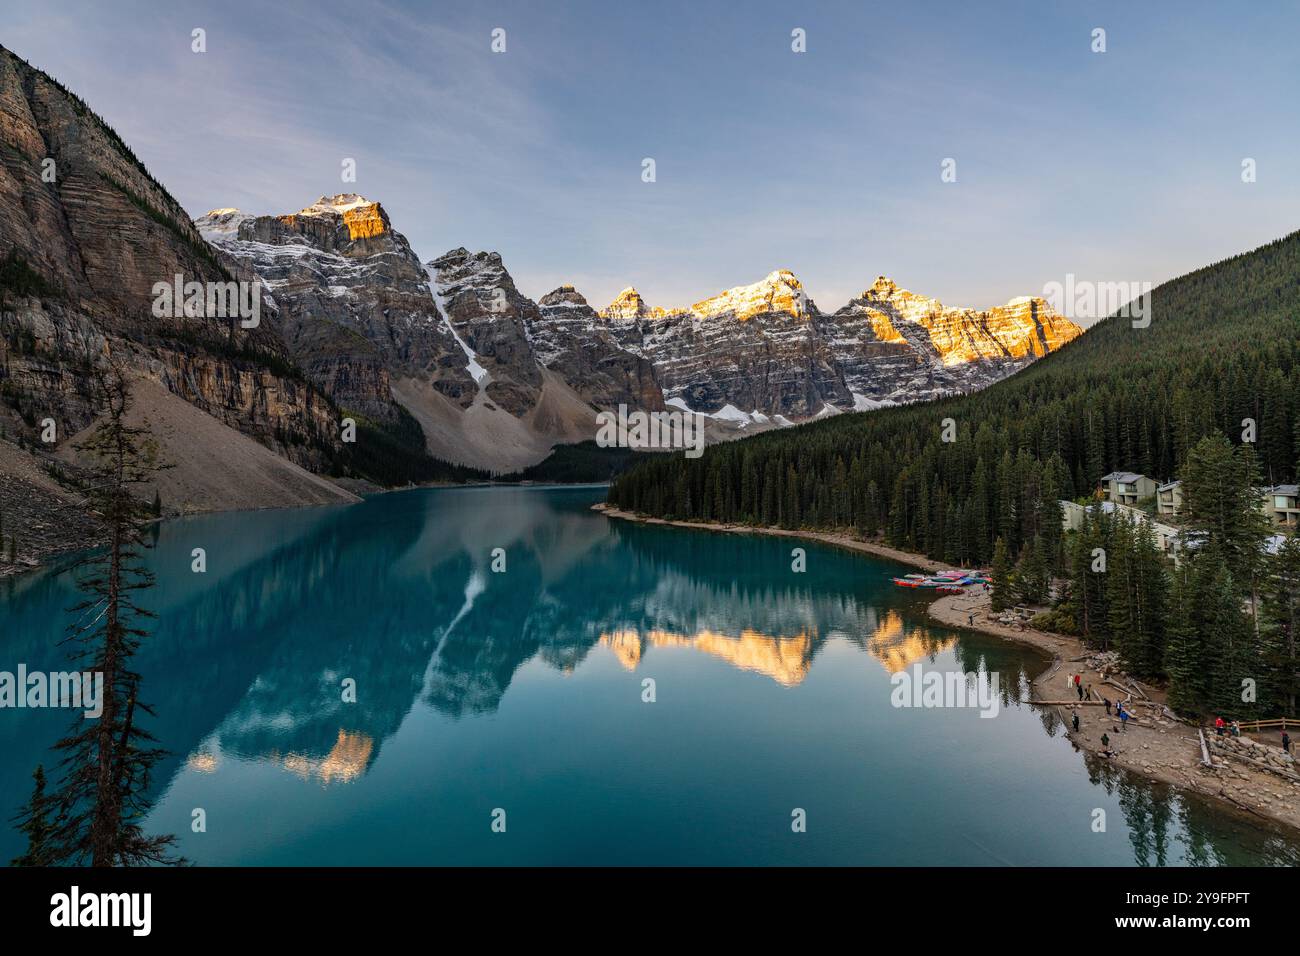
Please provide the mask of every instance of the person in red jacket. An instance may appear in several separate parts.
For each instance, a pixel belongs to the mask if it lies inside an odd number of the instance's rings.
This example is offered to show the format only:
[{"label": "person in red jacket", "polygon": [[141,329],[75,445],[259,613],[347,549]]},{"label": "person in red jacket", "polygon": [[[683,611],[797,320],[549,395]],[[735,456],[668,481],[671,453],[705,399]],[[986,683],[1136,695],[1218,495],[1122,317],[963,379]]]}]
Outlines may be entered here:
[{"label": "person in red jacket", "polygon": [[1218,716],[1215,721],[1216,734],[1223,737],[1225,729],[1225,722],[1222,716]]}]

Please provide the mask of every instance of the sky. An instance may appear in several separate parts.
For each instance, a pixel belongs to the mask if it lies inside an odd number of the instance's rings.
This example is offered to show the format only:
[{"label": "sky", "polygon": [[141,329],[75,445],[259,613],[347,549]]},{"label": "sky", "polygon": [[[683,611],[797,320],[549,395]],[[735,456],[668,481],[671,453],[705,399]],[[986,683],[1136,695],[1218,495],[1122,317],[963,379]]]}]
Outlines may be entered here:
[{"label": "sky", "polygon": [[[294,212],[326,194],[355,191],[381,204],[424,262],[458,246],[499,251],[521,291],[534,298],[571,283],[598,307],[632,284],[651,305],[683,305],[790,268],[824,312],[838,308],[882,275],[948,304],[984,308],[1067,280],[1157,283],[1300,229],[1300,4],[1048,2],[947,3],[533,2],[173,2],[6,0],[0,10],[0,43],[63,82],[109,122],[192,216],[230,205],[258,214]],[[343,160],[356,160],[356,183],[342,181]],[[206,52],[192,51],[194,29],[205,30]],[[1254,159],[1256,181],[1241,181],[1245,159]],[[792,50],[795,29],[804,30],[806,53]],[[942,181],[946,159],[955,160],[956,181]],[[654,159],[655,182],[642,181],[646,158]],[[1105,53],[1093,51],[1097,28],[1105,30]],[[504,30],[505,52],[491,48],[497,29]]]}]

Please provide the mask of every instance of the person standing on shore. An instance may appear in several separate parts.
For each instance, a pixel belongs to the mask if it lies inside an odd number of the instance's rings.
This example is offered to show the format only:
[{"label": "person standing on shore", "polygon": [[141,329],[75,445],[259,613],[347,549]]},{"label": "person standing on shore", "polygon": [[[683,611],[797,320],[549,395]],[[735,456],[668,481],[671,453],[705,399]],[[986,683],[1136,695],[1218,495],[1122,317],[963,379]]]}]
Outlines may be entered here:
[{"label": "person standing on shore", "polygon": [[1109,735],[1103,732],[1100,739],[1104,750],[1109,750],[1110,740]]},{"label": "person standing on shore", "polygon": [[1216,735],[1221,737],[1224,735],[1225,727],[1225,722],[1221,716],[1217,716],[1215,722]]},{"label": "person standing on shore", "polygon": [[1078,698],[1081,702],[1084,698],[1084,691],[1082,686],[1076,683],[1076,689],[1078,696]]},{"label": "person standing on shore", "polygon": [[1287,732],[1283,731],[1281,739],[1281,745],[1284,753],[1290,754],[1290,745],[1291,743],[1290,738]]},{"label": "person standing on shore", "polygon": [[1072,717],[1072,724],[1074,732],[1078,733],[1080,725],[1079,716],[1076,710]]},{"label": "person standing on shore", "polygon": [[1126,725],[1129,718],[1129,713],[1123,708],[1122,703],[1119,708],[1119,716],[1121,723],[1121,731],[1126,730]]},{"label": "person standing on shore", "polygon": [[1112,705],[1108,698],[1103,698],[1103,702],[1105,707],[1106,713],[1109,717],[1111,714],[1111,709]]}]

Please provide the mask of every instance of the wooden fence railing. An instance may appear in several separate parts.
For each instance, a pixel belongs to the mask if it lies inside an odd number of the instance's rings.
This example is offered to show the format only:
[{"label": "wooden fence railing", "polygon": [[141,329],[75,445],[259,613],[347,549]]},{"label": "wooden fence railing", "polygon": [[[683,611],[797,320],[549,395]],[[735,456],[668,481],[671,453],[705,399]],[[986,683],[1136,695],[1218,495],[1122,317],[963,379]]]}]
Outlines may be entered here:
[{"label": "wooden fence railing", "polygon": [[1240,726],[1243,731],[1249,730],[1258,731],[1266,729],[1276,729],[1285,730],[1300,727],[1300,718],[1283,718],[1240,722]]}]

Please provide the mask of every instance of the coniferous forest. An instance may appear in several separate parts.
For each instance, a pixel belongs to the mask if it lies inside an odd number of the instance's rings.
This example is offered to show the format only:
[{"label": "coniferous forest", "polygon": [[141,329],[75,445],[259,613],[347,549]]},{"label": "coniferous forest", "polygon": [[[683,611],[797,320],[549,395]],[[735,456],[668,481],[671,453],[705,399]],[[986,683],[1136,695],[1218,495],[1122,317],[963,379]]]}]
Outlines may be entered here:
[{"label": "coniferous forest", "polygon": [[[1055,576],[1053,627],[1078,634],[1094,646],[1118,649],[1132,674],[1170,679],[1170,702],[1189,714],[1226,712],[1243,717],[1295,712],[1295,627],[1300,618],[1300,549],[1290,543],[1268,554],[1269,526],[1258,505],[1260,487],[1295,481],[1300,442],[1300,232],[1163,284],[1150,293],[1150,324],[1140,329],[1124,314],[1103,319],[1078,339],[1019,373],[978,393],[831,419],[711,447],[695,461],[678,454],[646,461],[616,479],[608,496],[612,506],[656,516],[788,528],[845,529],[956,565],[994,567],[1001,602],[1044,602]],[[1184,480],[1184,525],[1190,544],[1177,567],[1157,550],[1149,528],[1123,519],[1092,515],[1079,532],[1063,533],[1059,501],[1092,499],[1102,475],[1113,470],[1134,471],[1162,481]],[[1093,556],[1097,547],[1108,557],[1099,571]]]}]

